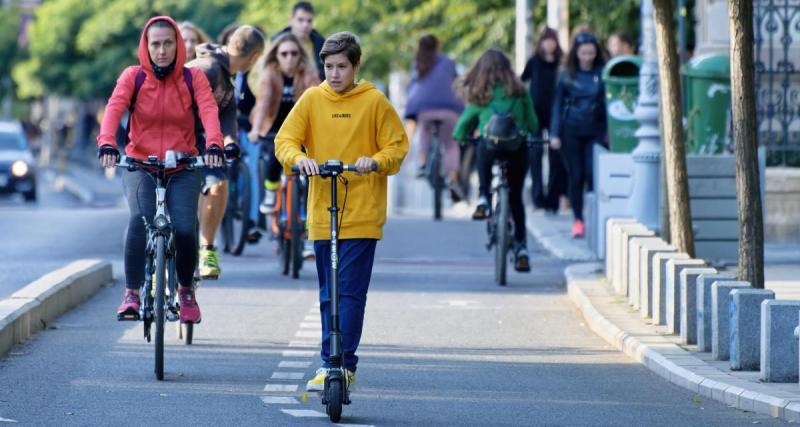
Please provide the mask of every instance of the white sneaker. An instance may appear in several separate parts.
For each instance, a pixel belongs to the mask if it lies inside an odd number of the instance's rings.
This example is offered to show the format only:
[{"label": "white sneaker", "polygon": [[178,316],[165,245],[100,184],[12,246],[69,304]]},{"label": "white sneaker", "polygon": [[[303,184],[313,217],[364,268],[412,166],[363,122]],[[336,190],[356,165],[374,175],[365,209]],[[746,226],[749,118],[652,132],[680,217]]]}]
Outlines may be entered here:
[{"label": "white sneaker", "polygon": [[265,194],[264,198],[262,202],[259,206],[260,213],[265,214],[269,214],[274,212],[276,202],[277,194],[277,190],[265,190]]},{"label": "white sneaker", "polygon": [[315,252],[313,248],[313,243],[310,241],[305,241],[304,246],[304,248],[302,252],[303,259],[309,261],[315,260]]}]

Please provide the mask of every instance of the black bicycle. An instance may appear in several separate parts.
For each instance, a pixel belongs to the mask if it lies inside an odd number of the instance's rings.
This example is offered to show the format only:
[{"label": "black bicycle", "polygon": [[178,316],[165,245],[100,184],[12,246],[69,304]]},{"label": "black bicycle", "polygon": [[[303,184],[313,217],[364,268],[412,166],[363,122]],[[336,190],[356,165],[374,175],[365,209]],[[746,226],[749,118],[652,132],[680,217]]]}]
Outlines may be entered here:
[{"label": "black bicycle", "polygon": [[443,124],[441,120],[432,120],[431,141],[427,156],[425,176],[431,187],[433,193],[434,211],[434,220],[442,220],[442,214],[443,194],[447,186],[447,181],[443,165],[443,145],[441,141],[440,131]]},{"label": "black bicycle", "polygon": [[497,162],[500,171],[497,184],[492,190],[496,202],[495,207],[491,212],[487,222],[487,229],[488,237],[487,250],[494,248],[495,256],[495,280],[499,286],[505,286],[507,273],[508,257],[513,236],[513,227],[511,220],[509,195],[508,172],[509,161],[504,159],[498,159]]},{"label": "black bicycle", "polygon": [[[164,337],[165,321],[179,321],[179,303],[177,298],[175,234],[166,205],[167,182],[167,172],[180,166],[190,170],[199,168],[205,165],[202,157],[193,157],[167,150],[164,160],[160,160],[155,156],[151,156],[145,161],[121,155],[117,163],[117,167],[125,168],[131,171],[139,169],[146,171],[156,183],[156,212],[152,221],[143,216],[147,237],[145,257],[145,280],[140,290],[142,302],[137,318],[143,321],[145,339],[151,343],[151,327],[155,322],[155,373],[158,380],[164,380]],[[136,320],[137,315],[121,314],[118,320]],[[187,330],[186,335],[191,337],[191,330]]]},{"label": "black bicycle", "polygon": [[[348,180],[343,176],[343,172],[355,172],[357,169],[355,165],[347,165],[337,160],[330,160],[319,166],[321,179],[330,178],[331,185],[330,220],[330,233],[331,251],[330,255],[331,271],[331,283],[330,292],[331,306],[329,323],[330,327],[330,356],[329,361],[330,369],[324,383],[324,390],[322,394],[322,404],[326,405],[326,412],[332,422],[339,422],[342,414],[342,405],[350,405],[349,385],[343,362],[342,339],[339,324],[339,285],[338,268],[339,264],[338,249],[339,227],[339,213],[344,211],[344,204],[346,204]],[[338,184],[340,180],[345,186],[345,198],[341,210],[338,205]],[[291,171],[299,173],[297,166],[293,166]]]}]

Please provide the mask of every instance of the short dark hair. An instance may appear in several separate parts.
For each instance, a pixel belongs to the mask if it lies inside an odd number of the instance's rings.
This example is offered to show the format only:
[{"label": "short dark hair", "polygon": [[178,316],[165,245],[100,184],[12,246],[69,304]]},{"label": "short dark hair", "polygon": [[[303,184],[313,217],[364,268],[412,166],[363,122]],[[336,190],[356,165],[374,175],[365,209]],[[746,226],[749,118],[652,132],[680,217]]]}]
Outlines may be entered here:
[{"label": "short dark hair", "polygon": [[302,1],[295,3],[295,4],[292,9],[292,17],[298,10],[302,10],[309,13],[313,15],[315,13],[313,7],[311,3],[306,1]]},{"label": "short dark hair", "polygon": [[352,65],[356,65],[360,63],[361,55],[361,47],[357,36],[350,32],[345,32],[336,33],[327,38],[319,54],[321,60],[323,63],[328,56],[342,53],[346,56]]}]

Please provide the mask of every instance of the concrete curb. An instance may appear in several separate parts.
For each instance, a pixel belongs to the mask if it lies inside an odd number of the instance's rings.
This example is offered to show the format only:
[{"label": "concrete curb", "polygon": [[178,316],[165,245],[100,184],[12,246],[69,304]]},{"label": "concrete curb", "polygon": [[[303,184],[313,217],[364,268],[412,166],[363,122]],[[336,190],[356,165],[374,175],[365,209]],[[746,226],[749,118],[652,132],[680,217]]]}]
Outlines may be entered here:
[{"label": "concrete curb", "polygon": [[583,314],[590,328],[605,340],[661,377],[702,396],[742,410],[765,414],[792,422],[800,421],[800,391],[795,383],[790,390],[786,385],[757,383],[737,376],[732,372],[719,369],[701,358],[698,353],[690,352],[677,344],[678,336],[662,335],[666,329],[644,324],[637,314],[630,311],[628,305],[619,303],[620,297],[614,295],[609,288],[600,263],[583,263],[570,266],[565,269],[568,296]]},{"label": "concrete curb", "polygon": [[86,187],[81,185],[73,178],[67,175],[60,175],[55,178],[55,188],[61,191],[65,191],[77,198],[84,204],[90,204],[94,201],[95,197],[94,193]]},{"label": "concrete curb", "polygon": [[77,261],[45,275],[16,292],[6,299],[0,301],[0,356],[7,354],[13,346],[23,342],[36,332],[47,327],[47,324],[62,314],[75,307],[95,293],[101,286],[112,281],[112,264],[107,261],[87,259]]},{"label": "concrete curb", "polygon": [[588,247],[581,247],[575,244],[575,240],[570,235],[568,230],[561,230],[549,221],[545,215],[539,211],[526,210],[526,228],[546,250],[559,259],[570,261],[592,261],[597,258]]}]

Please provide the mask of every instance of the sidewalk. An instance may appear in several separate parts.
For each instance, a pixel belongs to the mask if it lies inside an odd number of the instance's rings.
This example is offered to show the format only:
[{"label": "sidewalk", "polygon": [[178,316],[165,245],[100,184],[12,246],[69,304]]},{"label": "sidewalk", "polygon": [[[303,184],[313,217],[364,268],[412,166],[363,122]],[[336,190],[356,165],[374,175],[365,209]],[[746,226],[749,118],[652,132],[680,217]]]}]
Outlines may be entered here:
[{"label": "sidewalk", "polygon": [[120,169],[104,170],[99,167],[87,167],[76,162],[70,162],[65,174],[52,169],[43,169],[47,181],[52,183],[56,191],[67,192],[76,198],[83,204],[98,207],[117,206],[124,203]]},{"label": "sidewalk", "polygon": [[[666,380],[697,393],[698,403],[705,399],[713,399],[742,410],[765,414],[792,422],[800,422],[800,388],[797,383],[760,383],[758,371],[731,371],[727,361],[712,361],[710,353],[697,352],[695,345],[680,345],[678,336],[668,334],[664,326],[655,326],[626,304],[626,299],[616,295],[603,274],[603,264],[599,262],[573,264],[565,270],[568,296],[582,313],[593,331],[620,350]],[[800,299],[800,244],[770,243],[766,245],[765,262],[766,287],[775,291],[777,299]],[[572,260],[588,251],[585,240],[569,239],[569,220],[561,216],[548,216],[536,213],[529,214],[528,229],[549,250],[560,257]]]}]

